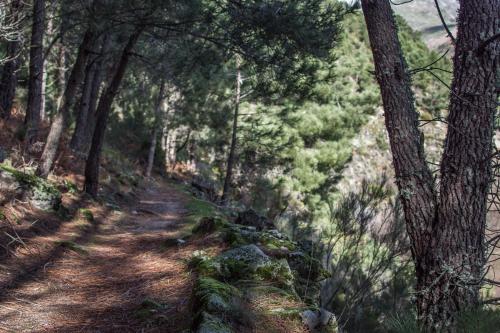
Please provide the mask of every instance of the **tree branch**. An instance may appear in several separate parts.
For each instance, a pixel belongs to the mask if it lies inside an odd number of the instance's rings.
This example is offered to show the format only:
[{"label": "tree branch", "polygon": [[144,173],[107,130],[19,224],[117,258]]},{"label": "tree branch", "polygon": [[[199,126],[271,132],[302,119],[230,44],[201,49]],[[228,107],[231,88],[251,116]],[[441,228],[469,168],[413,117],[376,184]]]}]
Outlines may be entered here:
[{"label": "tree branch", "polygon": [[445,29],[448,35],[451,40],[453,45],[457,44],[456,43],[455,37],[454,37],[446,23],[441,11],[438,1],[439,0],[434,0],[439,16],[443,26]]}]

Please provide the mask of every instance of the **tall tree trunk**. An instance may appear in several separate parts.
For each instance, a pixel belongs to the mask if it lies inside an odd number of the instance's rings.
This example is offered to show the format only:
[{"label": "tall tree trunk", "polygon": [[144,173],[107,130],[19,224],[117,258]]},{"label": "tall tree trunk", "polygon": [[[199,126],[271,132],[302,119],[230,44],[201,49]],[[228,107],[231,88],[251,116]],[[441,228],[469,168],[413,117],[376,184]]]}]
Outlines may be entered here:
[{"label": "tall tree trunk", "polygon": [[235,100],[233,120],[232,132],[230,148],[228,157],[227,161],[226,174],[223,187],[223,191],[221,199],[221,202],[224,203],[228,200],[231,184],[235,160],[236,156],[237,137],[239,110],[241,95],[242,74],[241,73],[241,59],[237,55],[236,62],[236,85]]},{"label": "tall tree trunk", "polygon": [[41,118],[42,96],[43,64],[44,55],[43,52],[43,43],[45,12],[45,0],[34,0],[33,9],[33,20],[31,37],[30,50],[29,80],[28,87],[28,98],[25,122],[26,132],[25,145],[32,145],[37,139]]},{"label": "tall tree trunk", "polygon": [[439,267],[441,272],[446,272],[443,277],[436,277],[439,293],[434,293],[420,305],[423,312],[439,317],[439,314],[444,313],[443,319],[452,313],[477,305],[485,266],[485,230],[487,209],[487,199],[492,175],[491,166],[495,117],[498,99],[500,44],[498,38],[483,49],[483,42],[496,34],[500,31],[500,0],[461,0],[458,18],[458,29],[453,66],[453,78],[447,122],[448,128],[440,170],[441,174],[438,221],[435,230],[438,248],[435,254],[435,265]]},{"label": "tall tree trunk", "polygon": [[146,177],[151,177],[152,170],[154,165],[154,161],[157,144],[158,135],[162,126],[163,119],[162,114],[162,108],[165,96],[164,97],[165,91],[165,83],[163,79],[162,79],[155,107],[155,119],[153,133],[152,135],[150,149],[149,149],[147,165],[145,173]]},{"label": "tall tree trunk", "polygon": [[52,169],[56,158],[62,135],[69,122],[70,116],[70,110],[79,85],[80,85],[84,72],[85,67],[94,41],[94,32],[89,29],[85,34],[82,42],[79,48],[77,57],[69,78],[64,95],[51,126],[50,130],[41,159],[40,164],[37,170],[37,174],[46,178]]},{"label": "tall tree trunk", "polygon": [[[12,41],[7,42],[6,53],[8,59],[3,68],[0,84],[0,117],[7,119],[10,117],[17,85],[17,72],[21,62],[19,58],[19,54],[21,49],[21,40],[17,39]],[[23,2],[20,0],[12,1],[9,15],[15,23],[18,20],[23,7]]]},{"label": "tall tree trunk", "polygon": [[95,110],[103,77],[103,68],[106,54],[109,50],[110,42],[109,36],[105,36],[102,42],[100,53],[97,59],[94,59],[87,65],[84,83],[74,131],[71,139],[70,146],[74,151],[82,153],[86,152],[85,148],[88,144],[94,128],[95,120]]},{"label": "tall tree trunk", "polygon": [[111,111],[111,106],[116,95],[124,75],[130,58],[131,52],[135,45],[143,29],[139,29],[131,35],[126,46],[123,50],[114,75],[106,90],[101,97],[96,111],[97,115],[96,125],[93,136],[90,150],[87,159],[85,169],[85,192],[96,198],[98,192],[99,178],[99,165],[101,152],[110,111]]},{"label": "tall tree trunk", "polygon": [[423,137],[418,128],[418,116],[415,110],[410,80],[397,35],[397,29],[389,1],[361,0],[373,54],[376,75],[381,91],[384,106],[386,126],[389,136],[398,186],[410,239],[417,281],[417,308],[420,320],[429,331],[440,330],[452,324],[455,313],[477,304],[481,276],[484,266],[484,233],[486,210],[486,198],[491,176],[490,163],[494,118],[497,96],[495,90],[495,76],[498,70],[498,42],[492,43],[484,54],[480,55],[475,51],[481,43],[480,36],[495,34],[499,29],[499,0],[462,0],[458,23],[458,34],[454,65],[454,78],[451,97],[448,132],[441,165],[441,175],[440,196],[437,196],[432,175],[425,161]]}]

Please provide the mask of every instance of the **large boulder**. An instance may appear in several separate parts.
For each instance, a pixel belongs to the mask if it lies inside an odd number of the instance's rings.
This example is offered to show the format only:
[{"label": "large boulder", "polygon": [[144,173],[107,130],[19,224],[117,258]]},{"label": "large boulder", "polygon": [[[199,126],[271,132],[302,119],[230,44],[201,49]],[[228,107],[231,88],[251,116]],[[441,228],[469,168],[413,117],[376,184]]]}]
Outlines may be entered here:
[{"label": "large boulder", "polygon": [[46,211],[59,209],[61,202],[61,193],[54,187],[45,183],[41,183],[31,188],[28,195],[28,199],[33,207]]},{"label": "large boulder", "polygon": [[61,194],[58,189],[47,181],[34,175],[19,171],[9,166],[3,165],[0,164],[0,202],[4,202],[5,200],[9,200],[14,196],[22,196],[29,201],[32,206],[38,209],[45,210],[56,210],[59,208],[61,201]]},{"label": "large boulder", "polygon": [[273,282],[282,288],[295,292],[293,288],[294,284],[294,277],[289,265],[285,259],[277,260],[272,258],[267,255],[258,247],[254,243],[229,250],[223,253],[215,259],[219,266],[219,273],[223,278],[228,280],[251,279],[261,281],[268,281]]},{"label": "large boulder", "polygon": [[254,244],[249,244],[251,245],[247,245],[231,249],[221,254],[217,259],[222,265],[236,262],[248,267],[251,271],[255,271],[259,268],[267,265],[271,262],[271,258],[268,256],[260,249]]},{"label": "large boulder", "polygon": [[254,227],[258,230],[272,229],[274,228],[274,224],[265,217],[258,214],[252,209],[247,210],[239,213],[237,218],[235,222],[237,224]]},{"label": "large boulder", "polygon": [[326,309],[321,308],[316,310],[307,310],[303,311],[300,315],[305,326],[307,326],[310,332],[319,332],[338,333],[338,324],[335,315]]}]

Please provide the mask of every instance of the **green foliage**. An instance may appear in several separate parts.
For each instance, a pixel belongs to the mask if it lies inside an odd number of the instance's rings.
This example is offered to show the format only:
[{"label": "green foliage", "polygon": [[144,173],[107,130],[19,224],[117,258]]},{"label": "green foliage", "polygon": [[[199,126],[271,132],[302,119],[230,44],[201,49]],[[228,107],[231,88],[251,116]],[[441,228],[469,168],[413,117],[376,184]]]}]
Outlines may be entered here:
[{"label": "green foliage", "polygon": [[[485,307],[467,311],[457,314],[454,329],[453,331],[461,333],[485,333],[496,332],[500,326],[500,311],[497,309],[491,309]],[[385,324],[386,330],[390,333],[424,333],[425,331],[418,322],[415,314],[410,312],[389,317]]]},{"label": "green foliage", "polygon": [[463,313],[457,315],[457,322],[458,332],[463,333],[472,332],[479,333],[483,333],[494,332],[498,330],[500,326],[500,310],[496,309],[485,308],[481,308]]},{"label": "green foliage", "polygon": [[79,211],[80,215],[86,220],[89,222],[94,222],[94,216],[92,212],[88,209],[82,208]]},{"label": "green foliage", "polygon": [[33,174],[25,173],[5,164],[0,164],[0,169],[7,172],[11,174],[15,177],[18,182],[31,188],[41,193],[45,193],[57,195],[60,195],[60,193],[55,186],[54,186],[47,181]]},{"label": "green foliage", "polygon": [[66,180],[64,180],[63,185],[69,193],[73,194],[77,194],[78,192],[78,188],[76,184],[70,181]]},{"label": "green foliage", "polygon": [[61,193],[57,188],[46,180],[35,175],[23,172],[5,164],[0,164],[0,169],[11,174],[20,184],[30,191],[30,201],[37,207],[44,210],[58,210],[61,202]]}]

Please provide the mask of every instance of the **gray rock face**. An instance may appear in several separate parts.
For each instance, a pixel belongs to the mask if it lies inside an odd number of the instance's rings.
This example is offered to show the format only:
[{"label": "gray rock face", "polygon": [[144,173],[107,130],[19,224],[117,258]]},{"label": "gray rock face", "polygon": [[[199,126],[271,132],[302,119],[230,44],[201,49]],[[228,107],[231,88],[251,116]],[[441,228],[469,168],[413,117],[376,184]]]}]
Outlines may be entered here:
[{"label": "gray rock face", "polygon": [[218,261],[224,264],[224,261],[231,260],[241,262],[248,266],[251,270],[256,270],[261,267],[268,265],[271,261],[270,257],[266,255],[263,251],[253,244],[232,249],[227,251],[223,253],[218,257]]},{"label": "gray rock face", "polygon": [[39,188],[35,188],[30,191],[28,197],[31,205],[38,209],[45,210],[45,211],[52,210],[57,210],[61,203],[61,197],[60,193]]},{"label": "gray rock face", "polygon": [[327,310],[321,308],[315,311],[311,310],[307,310],[301,313],[301,317],[304,324],[308,327],[311,332],[316,332],[320,331],[324,328],[328,328],[330,332],[338,332],[338,326],[335,315]]},{"label": "gray rock face", "polygon": [[266,217],[258,215],[253,209],[250,209],[239,213],[235,223],[242,225],[255,227],[257,230],[261,230],[275,228],[271,221],[269,221]]}]

